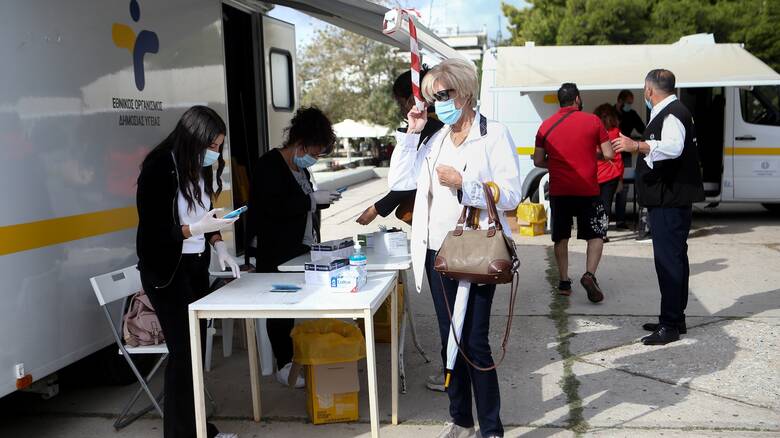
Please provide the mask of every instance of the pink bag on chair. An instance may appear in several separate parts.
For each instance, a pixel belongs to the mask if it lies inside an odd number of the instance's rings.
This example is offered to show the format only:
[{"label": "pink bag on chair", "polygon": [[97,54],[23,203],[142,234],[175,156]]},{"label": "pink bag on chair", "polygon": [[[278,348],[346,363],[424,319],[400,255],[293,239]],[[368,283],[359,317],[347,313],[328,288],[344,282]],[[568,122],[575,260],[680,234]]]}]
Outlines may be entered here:
[{"label": "pink bag on chair", "polygon": [[123,318],[123,337],[126,344],[133,347],[153,345],[157,345],[165,342],[164,336],[158,319],[154,309],[148,297],[143,290],[134,294],[131,299],[129,307]]}]

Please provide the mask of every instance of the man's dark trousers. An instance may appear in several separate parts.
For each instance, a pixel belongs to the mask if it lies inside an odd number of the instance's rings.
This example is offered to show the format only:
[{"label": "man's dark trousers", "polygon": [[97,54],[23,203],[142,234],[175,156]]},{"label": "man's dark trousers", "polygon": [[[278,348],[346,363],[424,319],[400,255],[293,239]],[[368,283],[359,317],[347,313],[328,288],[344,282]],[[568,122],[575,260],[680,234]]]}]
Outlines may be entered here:
[{"label": "man's dark trousers", "polygon": [[676,328],[685,323],[685,316],[684,312],[687,306],[689,283],[689,262],[687,252],[688,247],[687,240],[692,220],[692,209],[690,205],[686,207],[652,207],[648,209],[648,217],[653,245],[655,265],[661,294],[661,311],[659,319],[659,323],[664,326]]}]

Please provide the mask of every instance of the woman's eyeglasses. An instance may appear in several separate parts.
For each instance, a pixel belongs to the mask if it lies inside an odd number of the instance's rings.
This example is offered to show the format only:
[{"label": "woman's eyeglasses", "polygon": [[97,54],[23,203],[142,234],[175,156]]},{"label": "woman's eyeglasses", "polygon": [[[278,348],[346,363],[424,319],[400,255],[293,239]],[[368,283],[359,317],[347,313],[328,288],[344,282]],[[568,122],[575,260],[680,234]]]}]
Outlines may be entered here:
[{"label": "woman's eyeglasses", "polygon": [[440,102],[444,102],[445,101],[450,100],[450,93],[455,91],[455,89],[446,89],[437,92],[433,94],[433,97],[434,101]]}]

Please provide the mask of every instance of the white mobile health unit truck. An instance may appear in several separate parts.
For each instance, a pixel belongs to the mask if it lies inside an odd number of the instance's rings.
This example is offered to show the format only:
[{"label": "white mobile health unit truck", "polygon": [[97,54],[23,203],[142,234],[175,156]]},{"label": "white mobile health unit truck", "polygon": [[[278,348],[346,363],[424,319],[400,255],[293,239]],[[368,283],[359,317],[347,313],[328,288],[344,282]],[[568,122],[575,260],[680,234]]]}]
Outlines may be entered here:
[{"label": "white mobile health unit truck", "polygon": [[[615,104],[618,92],[623,89],[631,89],[635,98],[633,107],[646,121],[649,114],[643,103],[644,76],[653,68],[667,68],[676,74],[679,99],[692,111],[696,126],[703,177],[708,202],[757,202],[772,210],[780,209],[780,75],[737,44],[716,44],[711,34],[686,36],[676,43],[660,45],[544,46],[501,47],[484,55],[481,90],[481,112],[508,125],[518,147],[524,195],[533,197],[546,170],[535,168],[532,159],[536,133],[542,121],[559,110],[556,92],[563,82],[575,82],[580,89],[585,111],[592,111],[602,103]],[[633,174],[633,169],[627,168],[626,175]]]},{"label": "white mobile health unit truck", "polygon": [[[136,190],[139,166],[146,153],[171,131],[180,115],[193,104],[212,106],[228,122],[224,191],[217,204],[229,208],[246,204],[252,167],[262,153],[281,144],[283,132],[297,106],[295,27],[266,15],[274,4],[292,7],[334,24],[400,48],[409,47],[408,34],[403,28],[388,37],[381,32],[386,8],[363,0],[319,0],[262,2],[251,0],[135,0],[75,1],[32,0],[3,2],[0,8],[0,124],[2,208],[0,212],[0,367],[0,397],[28,384],[17,372],[38,381],[72,363],[113,343],[112,336],[88,281],[90,277],[135,264]],[[446,57],[458,55],[421,25],[417,27],[420,43],[426,53]],[[245,241],[240,223],[225,238],[238,255],[244,253]]]}]

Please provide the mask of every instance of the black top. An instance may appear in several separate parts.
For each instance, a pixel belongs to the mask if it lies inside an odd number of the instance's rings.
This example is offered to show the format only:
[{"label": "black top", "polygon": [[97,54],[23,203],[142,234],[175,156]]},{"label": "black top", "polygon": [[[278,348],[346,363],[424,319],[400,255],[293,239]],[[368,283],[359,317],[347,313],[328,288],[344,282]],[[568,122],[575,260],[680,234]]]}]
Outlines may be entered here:
[{"label": "black top", "polygon": [[676,159],[653,162],[653,169],[649,168],[644,159],[644,155],[640,155],[637,165],[637,187],[641,205],[647,207],[689,207],[696,202],[704,201],[704,194],[697,148],[695,125],[692,116],[683,103],[678,100],[674,100],[661,110],[649,124],[644,133],[645,140],[660,140],[664,119],[671,114],[678,118],[682,123],[685,129],[685,138],[682,154]]},{"label": "black top", "polygon": [[619,117],[619,128],[621,133],[626,136],[630,137],[633,131],[636,130],[640,134],[644,132],[646,127],[643,121],[637,112],[632,109],[626,112],[616,106],[615,109],[617,110]]},{"label": "black top", "polygon": [[[379,215],[383,217],[387,216],[401,204],[404,200],[415,197],[416,190],[408,190],[406,191],[391,191],[381,199],[374,204]],[[417,147],[425,143],[437,132],[445,125],[437,119],[429,118],[425,126],[421,132]]]},{"label": "black top", "polygon": [[[178,205],[178,180],[173,156],[170,150],[151,151],[146,163],[142,168],[137,183],[137,192],[136,201],[139,220],[136,241],[136,248],[139,261],[138,266],[144,283],[157,288],[166,287],[172,279],[179,265],[181,258],[184,238],[179,218]],[[215,233],[207,233],[205,237],[208,242]]]},{"label": "black top", "polygon": [[[311,212],[311,197],[304,193],[278,149],[273,149],[262,156],[255,167],[248,212],[251,233],[257,236],[256,268],[258,272],[278,272],[278,265],[307,252],[311,249],[302,243],[308,217]],[[320,218],[319,211],[329,205],[318,205],[313,218],[313,228],[316,240],[319,241]],[[302,168],[307,180],[311,181],[311,176],[308,170]]]}]

